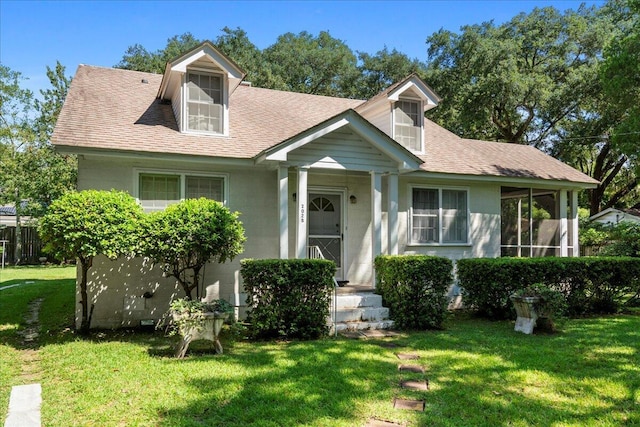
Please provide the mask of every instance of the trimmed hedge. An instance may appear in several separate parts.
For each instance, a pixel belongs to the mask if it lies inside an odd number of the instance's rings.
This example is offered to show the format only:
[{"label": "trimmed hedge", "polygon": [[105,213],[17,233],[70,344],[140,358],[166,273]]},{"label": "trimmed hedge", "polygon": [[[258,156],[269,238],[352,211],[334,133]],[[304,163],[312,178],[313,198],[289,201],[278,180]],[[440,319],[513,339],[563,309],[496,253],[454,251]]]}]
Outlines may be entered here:
[{"label": "trimmed hedge", "polygon": [[396,327],[400,329],[441,329],[447,310],[447,299],[446,294],[452,282],[452,263],[448,258],[416,255],[407,256],[378,256],[375,260],[375,265],[377,281],[377,290],[382,296],[384,303],[390,310],[390,316],[394,321]]},{"label": "trimmed hedge", "polygon": [[509,296],[516,291],[537,283],[543,283],[553,289],[560,291],[566,299],[569,316],[600,313],[616,313],[623,304],[633,298],[637,299],[640,291],[640,259],[627,257],[586,257],[576,258],[546,257],[544,258],[496,258],[462,259],[457,262],[457,273],[465,305],[477,310],[480,315],[492,319],[501,319],[512,318],[515,314]]},{"label": "trimmed hedge", "polygon": [[244,259],[241,263],[241,271],[247,296],[246,302],[250,310],[246,319],[250,324],[249,331],[254,338],[287,338],[314,339],[327,334],[329,330],[327,323],[330,301],[334,286],[333,277],[336,267],[332,261],[309,259],[266,259],[262,260]]}]

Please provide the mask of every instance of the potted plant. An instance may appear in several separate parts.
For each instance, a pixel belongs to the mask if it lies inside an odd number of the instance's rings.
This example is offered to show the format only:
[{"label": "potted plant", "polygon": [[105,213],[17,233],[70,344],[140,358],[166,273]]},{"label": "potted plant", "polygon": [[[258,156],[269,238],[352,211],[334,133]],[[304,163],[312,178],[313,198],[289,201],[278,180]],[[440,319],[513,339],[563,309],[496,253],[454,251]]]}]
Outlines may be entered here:
[{"label": "potted plant", "polygon": [[532,333],[535,326],[552,332],[556,330],[554,320],[562,317],[566,310],[566,302],[563,295],[559,292],[541,283],[537,283],[526,287],[513,293],[510,297],[516,311],[517,317],[514,330],[528,334]]},{"label": "potted plant", "polygon": [[232,312],[233,308],[227,301],[221,300],[203,301],[191,300],[187,298],[174,300],[170,305],[170,311],[174,326],[173,332],[179,334],[182,338],[174,356],[182,359],[185,355],[191,341],[198,340],[207,340],[212,342],[216,353],[223,354],[223,349],[218,337],[224,322]]}]

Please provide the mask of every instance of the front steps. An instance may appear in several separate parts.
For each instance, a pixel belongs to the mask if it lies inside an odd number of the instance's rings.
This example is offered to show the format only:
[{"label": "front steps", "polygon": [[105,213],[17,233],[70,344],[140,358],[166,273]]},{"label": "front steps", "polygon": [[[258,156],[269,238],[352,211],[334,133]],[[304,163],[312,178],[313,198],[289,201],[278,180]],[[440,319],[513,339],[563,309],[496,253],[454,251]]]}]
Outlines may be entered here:
[{"label": "front steps", "polygon": [[[373,293],[373,289],[367,286],[349,286],[338,288],[336,293],[337,295],[336,328],[337,332],[352,330],[381,329],[390,329],[393,325],[393,321],[388,319],[389,315],[389,309],[382,306],[382,296]],[[333,316],[334,305],[332,300],[331,315]],[[335,332],[332,326],[331,333]]]}]

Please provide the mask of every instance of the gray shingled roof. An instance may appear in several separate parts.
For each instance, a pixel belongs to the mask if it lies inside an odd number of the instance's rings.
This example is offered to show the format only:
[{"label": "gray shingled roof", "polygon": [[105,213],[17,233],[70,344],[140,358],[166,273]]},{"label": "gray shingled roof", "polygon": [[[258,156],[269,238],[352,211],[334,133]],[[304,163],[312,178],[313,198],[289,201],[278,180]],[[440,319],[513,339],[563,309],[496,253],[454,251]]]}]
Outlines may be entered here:
[{"label": "gray shingled roof", "polygon": [[[78,69],[57,123],[52,139],[53,145],[80,150],[84,148],[139,152],[179,154],[232,158],[250,158],[346,110],[358,107],[365,101],[278,91],[240,85],[230,97],[230,137],[206,136],[180,133],[170,105],[163,104],[155,97],[163,75],[81,65]],[[532,147],[519,145],[463,139],[425,118],[425,154],[419,156],[425,163],[420,167],[427,172],[481,176],[545,179],[590,184],[597,184],[595,180]]]}]

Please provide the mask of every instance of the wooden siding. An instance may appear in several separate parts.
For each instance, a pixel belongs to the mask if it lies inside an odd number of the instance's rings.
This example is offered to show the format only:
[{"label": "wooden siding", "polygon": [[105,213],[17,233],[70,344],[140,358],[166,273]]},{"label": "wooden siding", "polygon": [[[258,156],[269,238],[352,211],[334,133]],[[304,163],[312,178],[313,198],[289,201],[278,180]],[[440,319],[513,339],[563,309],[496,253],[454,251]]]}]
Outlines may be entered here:
[{"label": "wooden siding", "polygon": [[178,127],[181,131],[183,129],[183,125],[181,120],[182,112],[182,102],[181,98],[182,88],[182,83],[180,83],[175,91],[171,100],[171,104]]},{"label": "wooden siding", "polygon": [[364,113],[362,116],[383,132],[392,138],[391,121],[391,107],[389,102],[381,102],[379,105]]},{"label": "wooden siding", "polygon": [[396,163],[352,131],[344,130],[338,130],[298,149],[293,151],[289,156],[289,162],[296,164],[302,164],[317,168],[342,169],[365,171],[376,169],[394,170],[398,167]]}]

